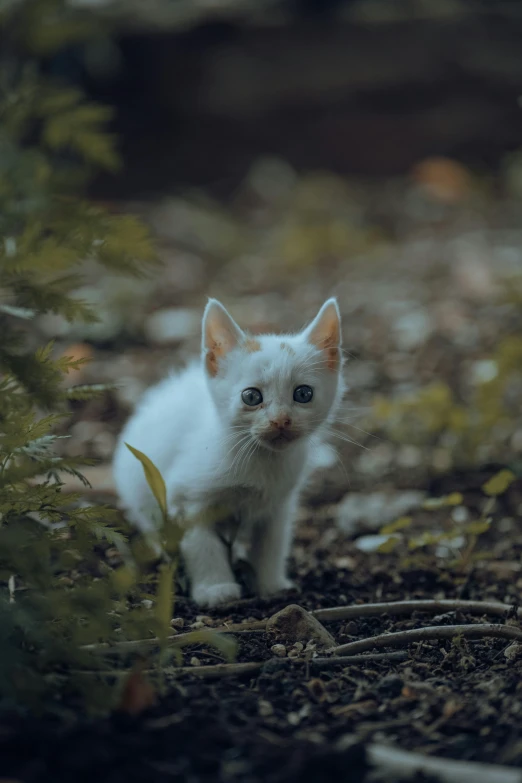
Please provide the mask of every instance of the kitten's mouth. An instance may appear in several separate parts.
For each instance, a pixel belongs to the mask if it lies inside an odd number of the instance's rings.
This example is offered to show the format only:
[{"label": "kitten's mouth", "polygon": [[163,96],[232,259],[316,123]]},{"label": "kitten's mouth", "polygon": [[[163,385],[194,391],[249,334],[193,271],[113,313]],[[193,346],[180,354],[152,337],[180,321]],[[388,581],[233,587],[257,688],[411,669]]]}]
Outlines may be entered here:
[{"label": "kitten's mouth", "polygon": [[262,437],[262,444],[269,449],[279,451],[284,449],[291,443],[295,441],[299,436],[297,433],[285,430],[276,434],[272,433],[268,433]]}]

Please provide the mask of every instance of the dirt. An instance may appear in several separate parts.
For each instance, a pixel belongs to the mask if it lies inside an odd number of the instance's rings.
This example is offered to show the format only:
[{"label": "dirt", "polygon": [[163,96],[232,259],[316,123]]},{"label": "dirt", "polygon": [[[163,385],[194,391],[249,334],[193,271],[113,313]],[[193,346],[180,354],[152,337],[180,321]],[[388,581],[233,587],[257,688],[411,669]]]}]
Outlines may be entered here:
[{"label": "dirt", "polygon": [[[510,661],[503,654],[509,643],[499,639],[440,641],[410,645],[406,661],[376,661],[317,670],[313,661],[297,663],[275,657],[270,649],[273,642],[262,630],[238,635],[239,649],[237,660],[265,662],[258,676],[228,677],[208,682],[190,674],[169,674],[167,690],[156,705],[135,718],[116,713],[104,720],[82,720],[74,727],[51,720],[13,718],[0,726],[0,754],[3,777],[31,783],[42,781],[189,781],[312,781],[349,774],[354,783],[372,780],[363,752],[366,741],[374,740],[436,756],[522,766],[522,726],[521,695],[522,655]],[[309,522],[301,526],[295,548],[307,558],[291,568],[301,590],[268,602],[250,598],[212,612],[213,623],[233,623],[264,618],[295,600],[307,609],[410,598],[442,598],[465,597],[477,600],[506,600],[515,590],[515,576],[492,570],[492,563],[507,562],[494,558],[466,573],[435,562],[416,568],[401,565],[402,555],[363,555],[341,534],[332,535],[331,525]],[[479,622],[478,616],[452,612],[435,617],[418,613],[408,617],[375,616],[328,625],[338,644],[382,633],[429,625]],[[522,533],[514,530],[508,537],[488,533],[488,546],[493,555],[502,550],[514,558],[522,553]],[[203,645],[183,651],[186,665],[195,655],[201,665],[216,663],[217,655]],[[187,599],[179,598],[175,613],[189,626],[201,612]],[[340,739],[354,735],[348,749],[337,750]],[[344,557],[351,567],[338,568]]]}]

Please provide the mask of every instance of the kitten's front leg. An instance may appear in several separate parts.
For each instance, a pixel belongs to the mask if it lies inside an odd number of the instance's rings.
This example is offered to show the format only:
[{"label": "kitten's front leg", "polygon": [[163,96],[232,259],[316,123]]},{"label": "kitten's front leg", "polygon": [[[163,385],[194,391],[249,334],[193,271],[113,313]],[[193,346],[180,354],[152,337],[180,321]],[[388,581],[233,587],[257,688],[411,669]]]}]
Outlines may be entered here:
[{"label": "kitten's front leg", "polygon": [[229,561],[229,554],[226,546],[211,526],[194,526],[184,535],[181,545],[181,550],[191,585],[191,596],[198,605],[212,607],[220,604],[239,599],[241,595],[240,586],[236,583]]},{"label": "kitten's front leg", "polygon": [[293,534],[293,526],[296,513],[296,500],[292,498],[284,503],[275,514],[262,520],[256,527],[253,534],[251,560],[256,576],[259,595],[265,597],[281,591],[290,589],[295,586],[286,574],[287,561],[290,553]]}]

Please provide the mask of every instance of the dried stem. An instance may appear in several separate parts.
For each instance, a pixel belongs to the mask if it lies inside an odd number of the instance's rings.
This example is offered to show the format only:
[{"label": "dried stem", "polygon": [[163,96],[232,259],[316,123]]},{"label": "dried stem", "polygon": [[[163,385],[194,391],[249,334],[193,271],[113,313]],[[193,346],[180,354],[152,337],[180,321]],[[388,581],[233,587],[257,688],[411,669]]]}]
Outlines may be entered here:
[{"label": "dried stem", "polygon": [[402,779],[417,779],[419,773],[434,778],[441,783],[522,783],[522,770],[509,767],[425,756],[419,753],[409,752],[379,744],[370,743],[366,747],[368,761],[384,776],[384,780],[400,777]]},{"label": "dried stem", "polygon": [[[84,645],[81,649],[105,655],[118,655],[140,651],[149,649],[159,647],[161,643],[157,637],[152,637],[148,639],[132,640],[110,643],[100,643]],[[216,633],[251,634],[261,633],[265,630],[266,621],[257,621],[247,624],[241,624],[217,627],[205,626],[205,628],[197,629]],[[197,631],[194,629],[190,631],[169,636],[166,640],[167,646],[175,646],[179,643],[184,641]],[[201,644],[201,642],[196,640],[194,644]]]},{"label": "dried stem", "polygon": [[[338,665],[347,665],[364,664],[368,662],[389,661],[402,661],[407,659],[408,655],[404,650],[396,652],[380,653],[340,657],[307,659],[301,658],[292,658],[272,659],[268,661],[195,666],[169,667],[168,672],[175,676],[190,674],[199,676],[204,679],[217,679],[229,676],[241,676],[258,672],[267,664],[274,668],[285,668],[292,664],[309,664],[313,669],[320,670],[331,668]],[[91,677],[125,677],[129,672],[125,669],[112,669],[110,670],[74,670],[73,674]],[[153,675],[158,673],[157,669],[150,668],[142,671],[143,674]]]},{"label": "dried stem", "polygon": [[[488,602],[449,599],[445,600],[413,600],[355,605],[338,607],[316,610],[310,613],[321,622],[331,622],[385,614],[392,616],[403,615],[411,615],[414,611],[430,613],[456,611],[460,610],[472,614],[487,615],[505,618],[512,606],[498,602]],[[517,611],[517,616],[522,620],[522,610],[520,607]]]},{"label": "dried stem", "polygon": [[498,637],[522,642],[522,630],[513,626],[493,624],[470,624],[466,625],[432,626],[392,633],[381,634],[376,636],[352,642],[332,648],[330,652],[335,655],[349,655],[362,652],[378,647],[388,647],[406,645],[412,642],[435,640],[451,639],[459,635],[469,639],[492,637]]}]

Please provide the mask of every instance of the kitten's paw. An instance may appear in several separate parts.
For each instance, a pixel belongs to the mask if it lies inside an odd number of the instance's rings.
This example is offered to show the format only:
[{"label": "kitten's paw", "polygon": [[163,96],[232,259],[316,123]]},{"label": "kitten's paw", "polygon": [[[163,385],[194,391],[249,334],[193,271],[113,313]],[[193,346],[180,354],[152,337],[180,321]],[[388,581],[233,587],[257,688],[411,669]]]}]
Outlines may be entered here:
[{"label": "kitten's paw", "polygon": [[237,583],[232,582],[210,585],[199,585],[192,589],[192,599],[200,606],[213,607],[233,601],[238,600],[241,596],[241,588]]},{"label": "kitten's paw", "polygon": [[261,597],[265,598],[281,592],[293,590],[297,590],[295,583],[286,577],[281,577],[265,583],[260,583],[259,588],[259,593]]}]

